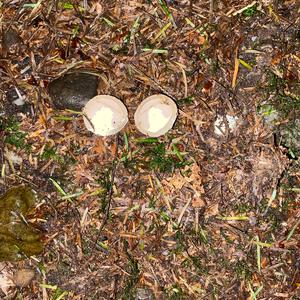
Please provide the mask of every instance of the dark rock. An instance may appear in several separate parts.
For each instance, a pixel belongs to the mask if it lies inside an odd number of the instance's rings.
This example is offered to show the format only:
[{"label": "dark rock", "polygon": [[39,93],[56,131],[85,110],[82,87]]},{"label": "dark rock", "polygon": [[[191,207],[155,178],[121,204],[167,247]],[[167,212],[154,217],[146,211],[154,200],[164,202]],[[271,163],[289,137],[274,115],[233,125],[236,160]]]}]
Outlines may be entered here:
[{"label": "dark rock", "polygon": [[4,32],[2,40],[3,44],[3,48],[7,51],[11,51],[10,50],[11,47],[21,43],[23,41],[17,32],[17,31],[12,28],[11,28]]},{"label": "dark rock", "polygon": [[74,73],[70,73],[58,78],[53,81],[49,83],[48,90],[53,102],[54,106],[59,109],[70,109],[78,111],[82,109],[87,102],[92,98],[97,95],[98,78],[97,76],[81,72]]}]

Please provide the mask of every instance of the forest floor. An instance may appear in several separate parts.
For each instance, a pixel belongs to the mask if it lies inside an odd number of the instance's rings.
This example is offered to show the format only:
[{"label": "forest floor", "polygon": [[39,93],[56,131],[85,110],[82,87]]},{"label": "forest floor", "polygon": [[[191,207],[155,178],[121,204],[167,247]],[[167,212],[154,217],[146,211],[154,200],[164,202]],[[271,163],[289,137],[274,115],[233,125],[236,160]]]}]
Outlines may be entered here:
[{"label": "forest floor", "polygon": [[[300,171],[299,166],[300,94],[300,5],[295,1],[246,1],[228,0],[224,1],[174,0],[59,1],[49,0],[30,1],[6,0],[0,2],[2,38],[0,64],[0,194],[18,185],[27,185],[37,192],[38,205],[30,221],[43,235],[44,250],[42,254],[14,262],[4,261],[0,263],[0,299],[253,299],[300,299]],[[47,87],[51,81],[77,69],[87,70],[99,78],[98,94],[109,94],[121,99],[128,108],[130,122],[118,135],[103,138],[86,131],[81,115],[68,110],[59,110],[54,107]],[[142,136],[134,126],[133,115],[139,103],[148,96],[159,93],[166,94],[177,102],[180,112],[172,131],[157,139]],[[15,273],[25,268],[35,271],[35,277],[25,284],[16,284]]]}]

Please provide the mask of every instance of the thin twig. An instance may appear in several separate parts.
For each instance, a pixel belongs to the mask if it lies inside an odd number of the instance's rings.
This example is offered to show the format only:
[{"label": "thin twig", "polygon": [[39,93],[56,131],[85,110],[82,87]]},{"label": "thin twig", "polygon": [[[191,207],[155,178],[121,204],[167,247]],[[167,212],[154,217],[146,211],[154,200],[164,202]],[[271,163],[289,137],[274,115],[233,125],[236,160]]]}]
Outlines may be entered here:
[{"label": "thin twig", "polygon": [[83,112],[82,115],[85,117],[83,118],[87,118],[86,119],[91,127],[92,127],[93,132],[95,132],[95,128],[94,125],[88,116]]},{"label": "thin twig", "polygon": [[210,20],[212,20],[214,9],[214,0],[210,0],[210,7],[209,12]]}]

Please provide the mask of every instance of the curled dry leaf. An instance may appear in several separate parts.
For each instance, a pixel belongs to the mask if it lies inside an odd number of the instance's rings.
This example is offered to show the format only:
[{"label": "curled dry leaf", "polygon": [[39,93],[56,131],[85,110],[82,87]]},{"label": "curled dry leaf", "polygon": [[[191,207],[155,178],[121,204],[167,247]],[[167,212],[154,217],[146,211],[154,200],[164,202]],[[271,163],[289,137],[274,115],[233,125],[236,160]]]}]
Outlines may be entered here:
[{"label": "curled dry leaf", "polygon": [[6,267],[5,267],[3,263],[1,264],[0,265],[0,290],[6,295],[8,295],[10,287],[14,286],[14,284],[11,278],[13,276],[11,276],[12,274],[8,272]]},{"label": "curled dry leaf", "polygon": [[178,171],[166,182],[169,186],[170,185],[177,190],[179,190],[183,187],[186,182],[186,179],[181,175],[179,171]]}]

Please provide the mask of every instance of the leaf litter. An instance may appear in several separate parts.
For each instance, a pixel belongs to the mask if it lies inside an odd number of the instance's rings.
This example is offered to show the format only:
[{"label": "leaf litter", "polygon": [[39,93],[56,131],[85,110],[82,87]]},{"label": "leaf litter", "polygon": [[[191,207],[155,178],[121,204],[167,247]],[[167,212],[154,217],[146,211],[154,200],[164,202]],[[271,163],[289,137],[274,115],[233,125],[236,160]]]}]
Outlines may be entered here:
[{"label": "leaf litter", "polygon": [[[1,50],[0,117],[1,169],[0,190],[3,194],[12,186],[28,184],[38,192],[40,201],[34,219],[46,238],[44,253],[19,262],[1,262],[0,297],[11,296],[27,299],[239,299],[299,298],[299,165],[296,150],[282,143],[273,127],[267,126],[258,111],[264,102],[283,113],[284,118],[274,121],[281,124],[297,118],[299,95],[299,12],[296,1],[228,1],[224,2],[182,1],[39,1],[34,3],[3,1],[1,8],[1,33],[10,44]],[[130,122],[122,133],[115,137],[101,138],[86,132],[80,113],[54,110],[47,88],[50,82],[65,74],[84,69],[99,77],[98,93],[114,95],[128,106]],[[175,100],[181,110],[172,132],[156,140],[142,138],[133,125],[133,115],[139,103],[149,95],[163,93]],[[34,269],[36,275],[28,286],[18,290],[10,280],[14,269]],[[16,106],[10,91],[19,91],[25,104]],[[221,119],[221,134],[216,134],[215,121]],[[228,116],[238,119],[233,128],[228,120]]]}]

